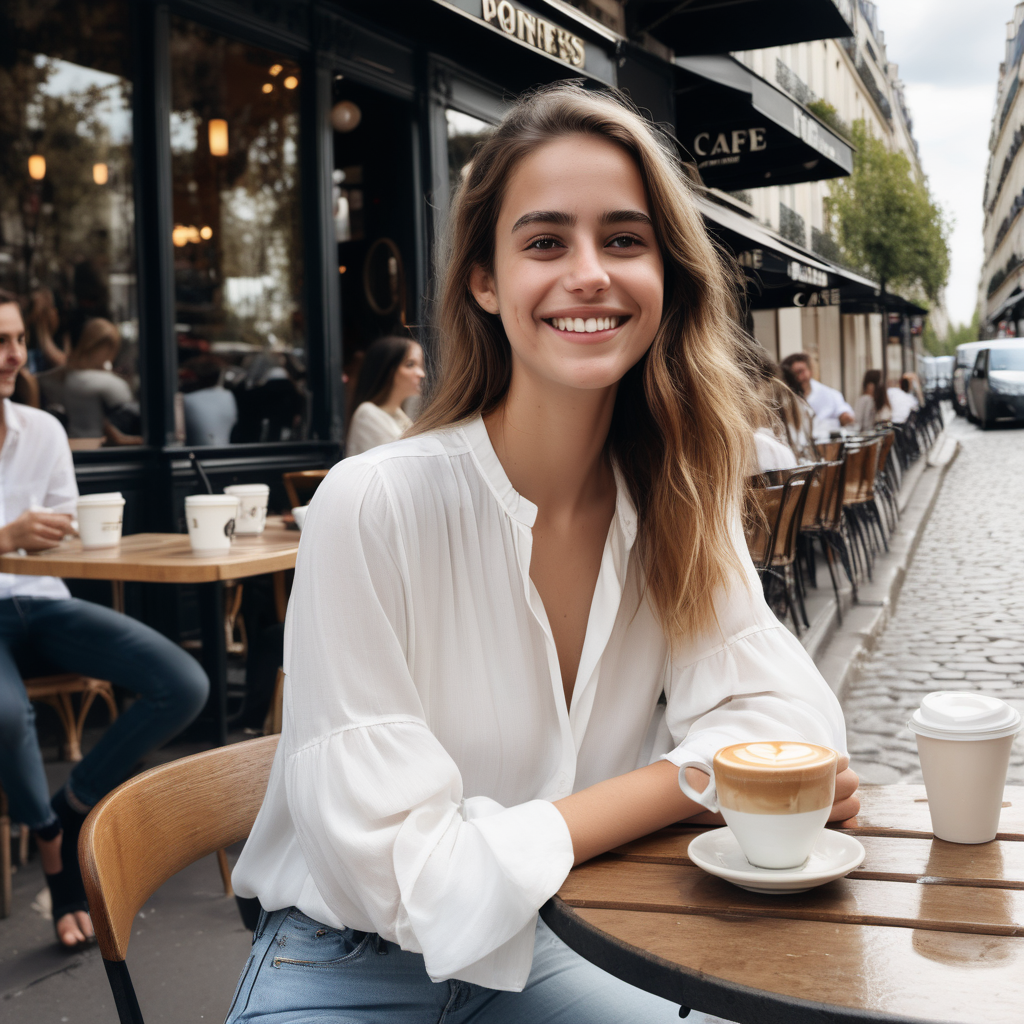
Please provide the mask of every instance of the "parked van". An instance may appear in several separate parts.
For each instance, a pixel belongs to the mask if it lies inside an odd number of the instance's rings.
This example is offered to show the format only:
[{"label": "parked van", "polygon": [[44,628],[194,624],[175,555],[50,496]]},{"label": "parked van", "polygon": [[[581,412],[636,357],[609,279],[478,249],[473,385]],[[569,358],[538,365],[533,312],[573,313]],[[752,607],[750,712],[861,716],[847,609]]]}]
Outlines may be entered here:
[{"label": "parked van", "polygon": [[1024,420],[1024,342],[1009,344],[1001,339],[989,342],[990,347],[979,349],[967,386],[968,417],[986,430],[998,422],[1014,422]]}]

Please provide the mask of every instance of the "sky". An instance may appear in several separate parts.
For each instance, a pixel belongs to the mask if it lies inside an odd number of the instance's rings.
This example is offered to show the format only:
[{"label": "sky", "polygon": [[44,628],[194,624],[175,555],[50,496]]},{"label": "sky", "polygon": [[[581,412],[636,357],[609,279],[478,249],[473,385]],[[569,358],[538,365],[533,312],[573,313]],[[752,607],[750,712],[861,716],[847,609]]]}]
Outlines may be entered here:
[{"label": "sky", "polygon": [[1006,24],[1014,14],[1014,0],[878,0],[878,27],[884,32],[888,61],[897,64],[904,84],[922,164],[934,196],[955,221],[951,242],[952,267],[946,294],[948,312],[953,323],[969,322],[974,310],[983,255],[981,205],[988,159],[988,144],[999,66],[1005,52]]}]

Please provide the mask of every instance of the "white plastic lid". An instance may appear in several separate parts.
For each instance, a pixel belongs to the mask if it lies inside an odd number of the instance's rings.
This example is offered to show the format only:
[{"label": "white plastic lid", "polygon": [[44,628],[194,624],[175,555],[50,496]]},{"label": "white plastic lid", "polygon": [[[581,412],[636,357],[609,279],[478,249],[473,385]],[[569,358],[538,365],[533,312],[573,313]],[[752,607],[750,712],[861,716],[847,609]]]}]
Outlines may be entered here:
[{"label": "white plastic lid", "polygon": [[121,492],[106,492],[83,495],[80,495],[77,500],[79,505],[106,505],[125,502]]},{"label": "white plastic lid", "polygon": [[224,488],[224,493],[243,496],[258,496],[269,495],[270,490],[269,485],[260,483],[253,483],[251,484],[244,484],[230,485]]},{"label": "white plastic lid", "polygon": [[186,507],[191,506],[205,506],[220,507],[233,506],[237,507],[238,503],[238,497],[228,494],[203,494],[187,496],[185,500]]},{"label": "white plastic lid", "polygon": [[908,725],[913,732],[931,738],[953,740],[978,740],[995,739],[1015,734],[1021,729],[1021,714],[999,698],[971,692],[938,691],[926,695]]}]

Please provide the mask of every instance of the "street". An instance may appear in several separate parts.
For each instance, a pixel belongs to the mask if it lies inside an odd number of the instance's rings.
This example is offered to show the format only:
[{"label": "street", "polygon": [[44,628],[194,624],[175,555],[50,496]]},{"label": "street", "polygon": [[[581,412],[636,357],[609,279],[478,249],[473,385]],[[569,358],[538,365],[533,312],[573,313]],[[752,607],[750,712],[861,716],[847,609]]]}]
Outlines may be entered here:
[{"label": "street", "polygon": [[[864,783],[921,782],[915,739],[905,725],[924,693],[941,689],[971,689],[1007,700],[1024,712],[1024,534],[1019,513],[1024,501],[1024,428],[1010,426],[985,432],[959,418],[947,428],[962,447],[948,473],[900,593],[893,617],[847,692],[844,702],[852,764]],[[1008,782],[1024,783],[1024,741],[1016,740]]]}]

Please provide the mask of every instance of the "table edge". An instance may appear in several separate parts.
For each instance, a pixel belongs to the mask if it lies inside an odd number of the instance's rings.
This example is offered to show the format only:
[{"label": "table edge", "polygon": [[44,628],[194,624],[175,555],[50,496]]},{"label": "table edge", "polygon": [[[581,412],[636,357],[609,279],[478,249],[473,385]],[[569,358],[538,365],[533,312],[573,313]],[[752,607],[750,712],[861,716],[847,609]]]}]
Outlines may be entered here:
[{"label": "table edge", "polygon": [[[540,916],[552,931],[574,951],[609,974],[677,1004],[737,1021],[742,1024],[746,1021],[762,1024],[863,1024],[870,1022],[889,1024],[943,1024],[935,1018],[918,1018],[813,1001],[754,988],[704,973],[666,960],[650,952],[628,944],[604,932],[585,921],[556,894],[541,907]],[[703,1004],[698,1007],[692,1005],[694,997]],[[629,966],[628,976],[621,970],[624,965]]]}]

